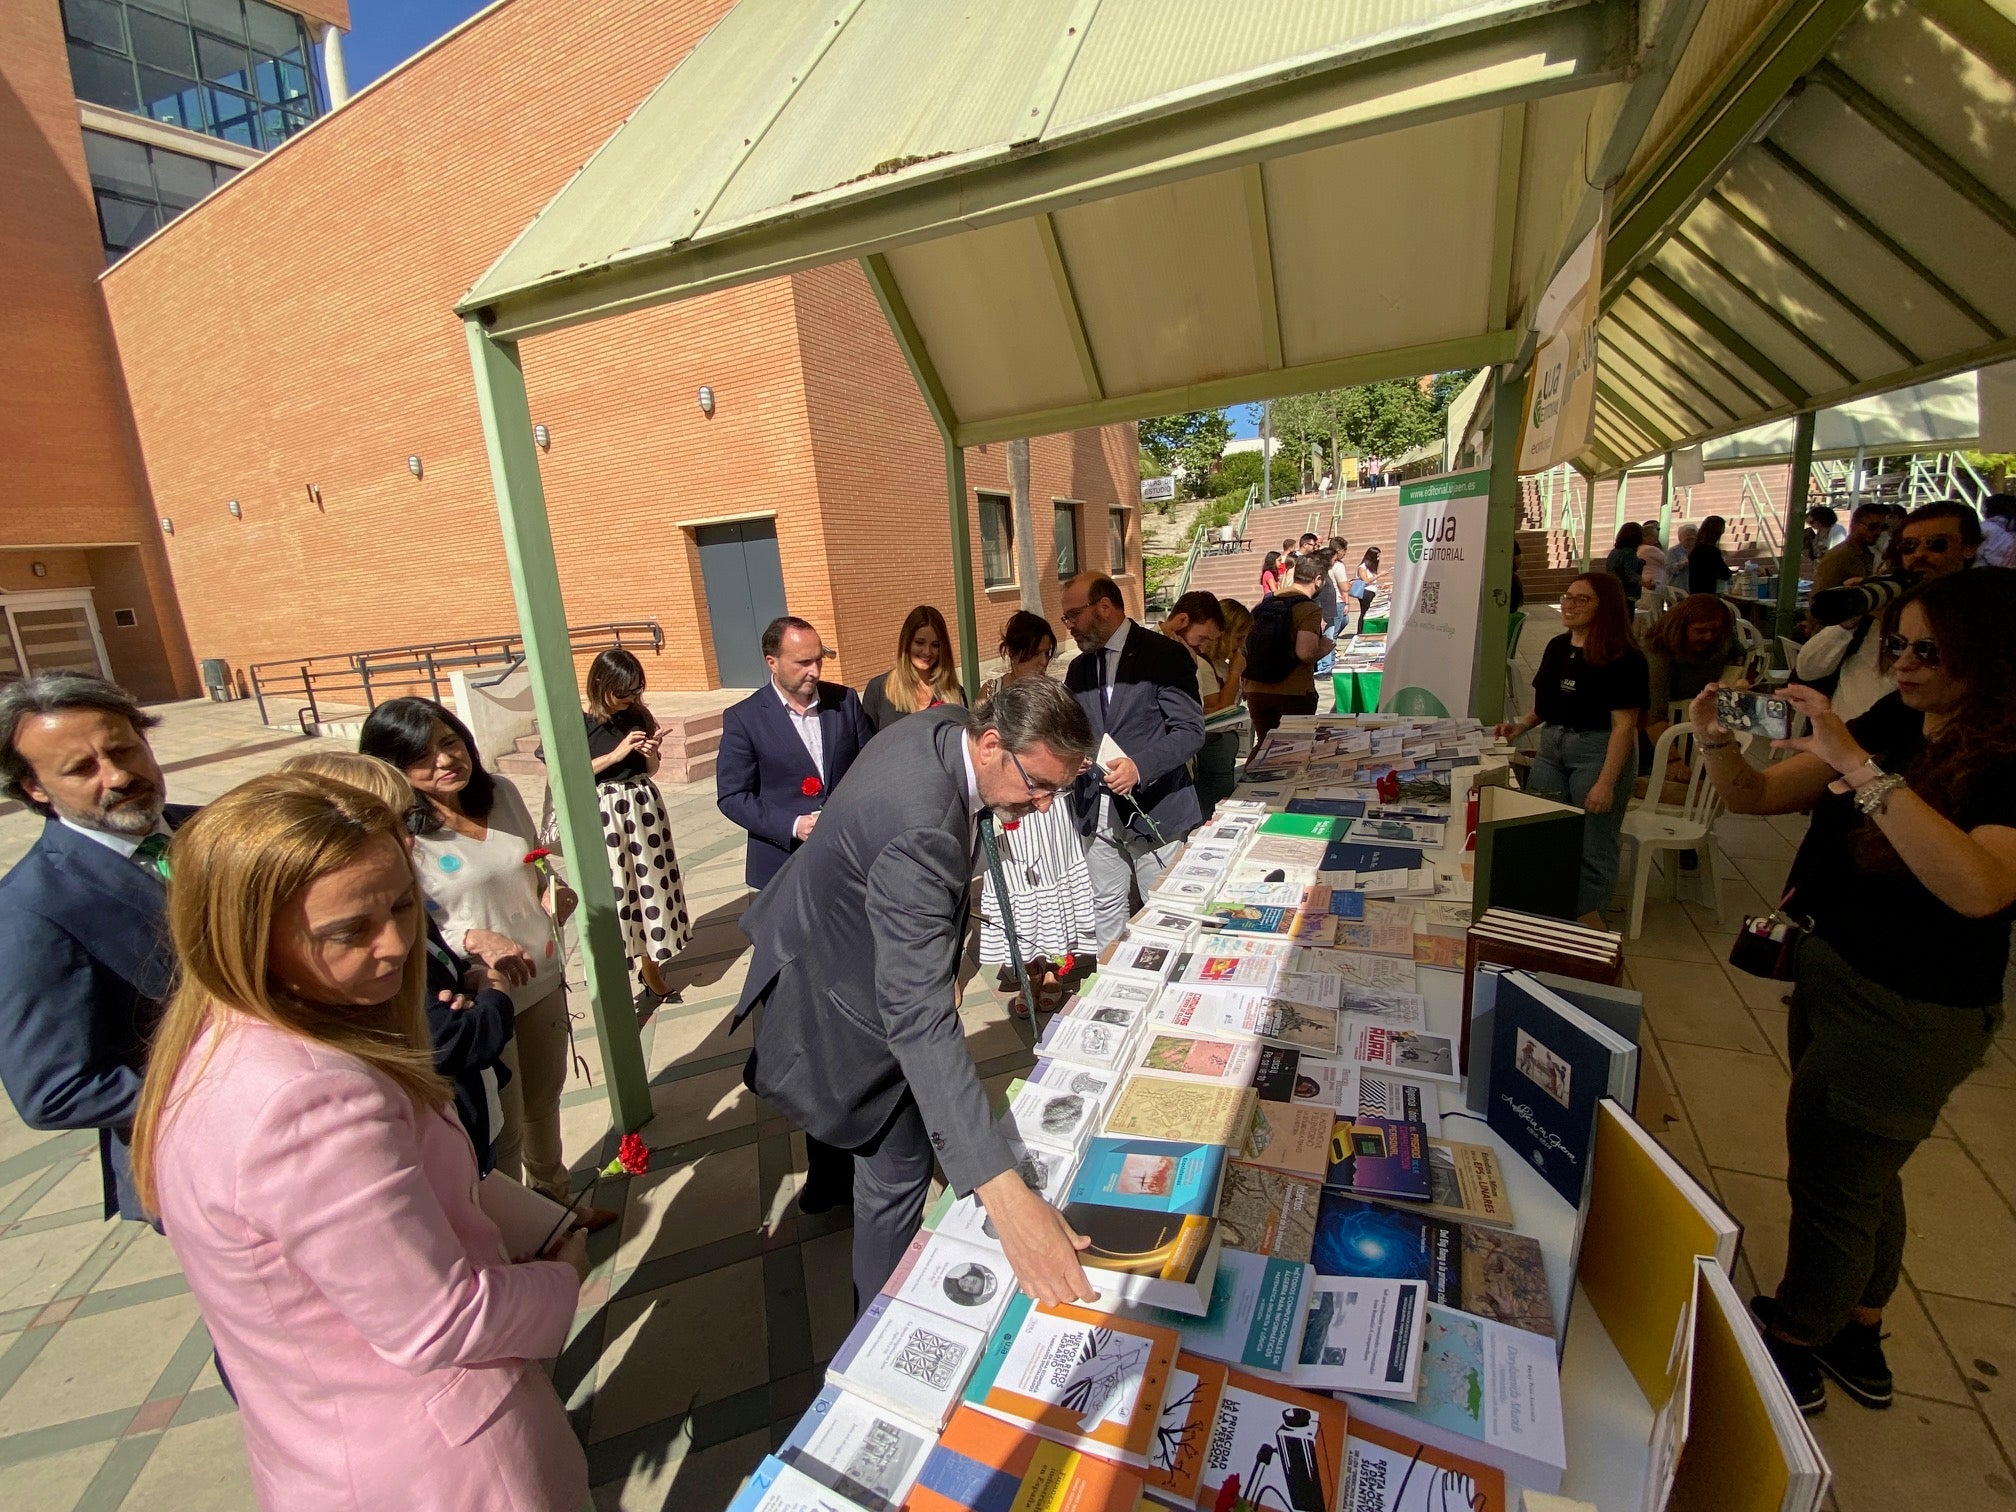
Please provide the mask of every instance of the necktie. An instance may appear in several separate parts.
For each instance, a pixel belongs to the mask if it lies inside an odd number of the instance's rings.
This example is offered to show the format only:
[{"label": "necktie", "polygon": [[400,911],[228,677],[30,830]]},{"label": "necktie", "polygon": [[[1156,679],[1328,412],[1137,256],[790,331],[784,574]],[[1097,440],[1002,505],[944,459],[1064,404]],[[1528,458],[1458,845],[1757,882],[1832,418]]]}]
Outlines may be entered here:
[{"label": "necktie", "polygon": [[1098,663],[1098,689],[1103,721],[1110,716],[1110,698],[1106,673],[1107,659],[1111,648],[1102,647],[1097,651]]},{"label": "necktie", "polygon": [[171,838],[157,833],[151,834],[141,841],[133,853],[133,860],[164,883],[169,880],[170,872],[166,854]]},{"label": "necktie", "polygon": [[1013,921],[1007,886],[1003,876],[998,847],[994,831],[994,817],[991,809],[983,809],[979,818],[979,835],[996,905],[1000,911],[1000,920],[1025,1005],[1034,1021],[1035,999],[1026,974],[1026,967]]}]

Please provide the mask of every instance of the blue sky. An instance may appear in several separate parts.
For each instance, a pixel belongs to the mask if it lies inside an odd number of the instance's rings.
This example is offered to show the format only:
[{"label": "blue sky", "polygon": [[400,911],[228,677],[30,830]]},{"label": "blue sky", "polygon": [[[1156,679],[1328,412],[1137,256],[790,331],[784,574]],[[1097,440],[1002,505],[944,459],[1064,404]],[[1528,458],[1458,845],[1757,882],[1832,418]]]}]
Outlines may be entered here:
[{"label": "blue sky", "polygon": [[352,29],[344,39],[346,69],[352,89],[359,90],[485,7],[486,0],[350,0]]}]

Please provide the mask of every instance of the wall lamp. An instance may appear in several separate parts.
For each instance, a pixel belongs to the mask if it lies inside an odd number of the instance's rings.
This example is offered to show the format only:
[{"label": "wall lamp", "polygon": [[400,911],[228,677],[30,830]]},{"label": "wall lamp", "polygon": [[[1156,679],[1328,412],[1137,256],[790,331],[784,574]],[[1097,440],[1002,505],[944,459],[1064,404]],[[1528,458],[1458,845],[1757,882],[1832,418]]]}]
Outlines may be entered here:
[{"label": "wall lamp", "polygon": [[233,499],[227,502],[228,513],[234,518],[242,519],[243,511],[240,501]]},{"label": "wall lamp", "polygon": [[537,447],[542,451],[550,450],[551,441],[551,433],[548,426],[542,423],[534,425],[533,432],[533,438]]},{"label": "wall lamp", "polygon": [[698,403],[704,417],[710,419],[714,416],[716,408],[715,394],[711,386],[702,385],[698,391]]},{"label": "wall lamp", "polygon": [[421,456],[416,454],[408,456],[407,465],[410,473],[416,478],[422,478],[424,474]]},{"label": "wall lamp", "polygon": [[164,516],[159,521],[162,532],[166,535],[174,535],[174,524],[172,518]]},{"label": "wall lamp", "polygon": [[317,484],[311,482],[306,484],[307,495],[312,503],[316,505],[319,509],[322,505],[322,492]]}]

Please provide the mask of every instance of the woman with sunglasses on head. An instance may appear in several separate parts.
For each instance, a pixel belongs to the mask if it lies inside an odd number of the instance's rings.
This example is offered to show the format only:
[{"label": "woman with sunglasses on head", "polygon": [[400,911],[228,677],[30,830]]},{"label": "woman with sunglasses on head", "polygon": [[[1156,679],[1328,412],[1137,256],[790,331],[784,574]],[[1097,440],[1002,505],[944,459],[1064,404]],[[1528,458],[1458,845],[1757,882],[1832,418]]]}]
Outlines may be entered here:
[{"label": "woman with sunglasses on head", "polygon": [[1705,689],[1689,710],[1712,779],[1732,813],[1812,813],[1810,829],[1792,865],[1784,911],[1810,926],[1797,948],[1789,1028],[1792,1082],[1786,1120],[1791,1215],[1785,1273],[1774,1295],[1754,1303],[1771,1352],[1803,1412],[1825,1406],[1824,1371],[1867,1407],[1889,1406],[1893,1382],[1881,1345],[1883,1309],[1898,1286],[1906,1229],[1901,1167],[1934,1128],[1947,1097],[1983,1060],[2003,1019],[2003,984],[2016,905],[2016,594],[1998,574],[1957,573],[1925,583],[1904,600],[1885,648],[1897,689],[1845,724],[1817,691],[1794,684],[1782,694],[1812,721],[1810,733],[1775,745],[1798,754],[1759,771],[1716,718],[1715,689]]},{"label": "woman with sunglasses on head", "polygon": [[918,605],[906,617],[899,631],[895,663],[890,670],[871,679],[861,692],[862,707],[877,734],[911,714],[948,703],[963,704],[956,659],[946,622],[941,612],[931,605]]},{"label": "woman with sunglasses on head", "polygon": [[1534,678],[1534,707],[1525,717],[1496,726],[1500,738],[1513,739],[1541,726],[1542,741],[1526,784],[1529,792],[1582,807],[1586,814],[1578,914],[1601,913],[1614,889],[1619,863],[1619,834],[1638,769],[1637,728],[1648,701],[1648,664],[1632,640],[1630,612],[1620,580],[1607,570],[1576,576],[1559,600],[1564,631],[1549,642]]},{"label": "woman with sunglasses on head", "polygon": [[[1037,1005],[1047,1011],[1061,1005],[1064,995],[1062,961],[1073,953],[1097,954],[1098,938],[1093,893],[1083,844],[1066,800],[1000,825],[997,845],[1011,922]],[[1005,623],[999,649],[1008,670],[982,684],[979,704],[986,707],[1003,687],[1027,679],[1046,677],[1056,653],[1057,638],[1043,616],[1019,610]],[[1014,1013],[1026,1017],[991,867],[984,867],[979,956],[981,964],[998,966],[997,991],[1015,995]]]}]

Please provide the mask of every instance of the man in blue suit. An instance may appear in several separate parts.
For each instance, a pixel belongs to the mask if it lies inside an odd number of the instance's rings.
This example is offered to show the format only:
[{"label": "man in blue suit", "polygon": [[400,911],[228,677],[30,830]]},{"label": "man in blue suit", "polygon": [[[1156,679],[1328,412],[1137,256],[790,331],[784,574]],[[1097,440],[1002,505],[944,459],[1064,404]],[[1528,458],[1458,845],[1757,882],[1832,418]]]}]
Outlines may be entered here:
[{"label": "man in blue suit", "polygon": [[43,834],[0,886],[0,1080],[26,1125],[39,1130],[98,1129],[107,1216],[144,1217],[131,1188],[128,1144],[144,1071],[146,1040],[175,976],[165,926],[166,838],[194,809],[167,807],[164,780],[144,733],[156,724],[125,691],[94,677],[59,671],[37,675],[0,690],[0,791],[46,816]]},{"label": "man in blue suit", "polygon": [[1184,644],[1141,627],[1127,615],[1119,588],[1109,576],[1085,571],[1064,583],[1060,616],[1081,651],[1066,671],[1066,684],[1090,719],[1096,741],[1110,737],[1124,755],[1110,760],[1095,752],[1094,767],[1079,779],[1074,799],[1094,893],[1095,921],[1102,945],[1119,937],[1133,911],[1132,892],[1151,890],[1201,816],[1191,764],[1205,738],[1204,718],[1194,660]]},{"label": "man in blue suit", "polygon": [[[744,880],[760,893],[812,833],[829,798],[874,733],[854,689],[819,679],[827,652],[818,631],[804,619],[786,615],[773,620],[763,633],[762,646],[771,681],[725,713],[717,763],[717,807],[730,821],[748,832]],[[807,1134],[807,1175],[797,1200],[802,1211],[815,1215],[852,1200],[854,1159],[847,1150],[825,1144]]]},{"label": "man in blue suit", "polygon": [[744,880],[759,892],[809,836],[831,794],[874,733],[853,689],[819,680],[826,653],[817,630],[803,619],[784,615],[770,622],[761,641],[771,682],[725,712],[717,763],[717,807],[731,822],[749,832]]}]

